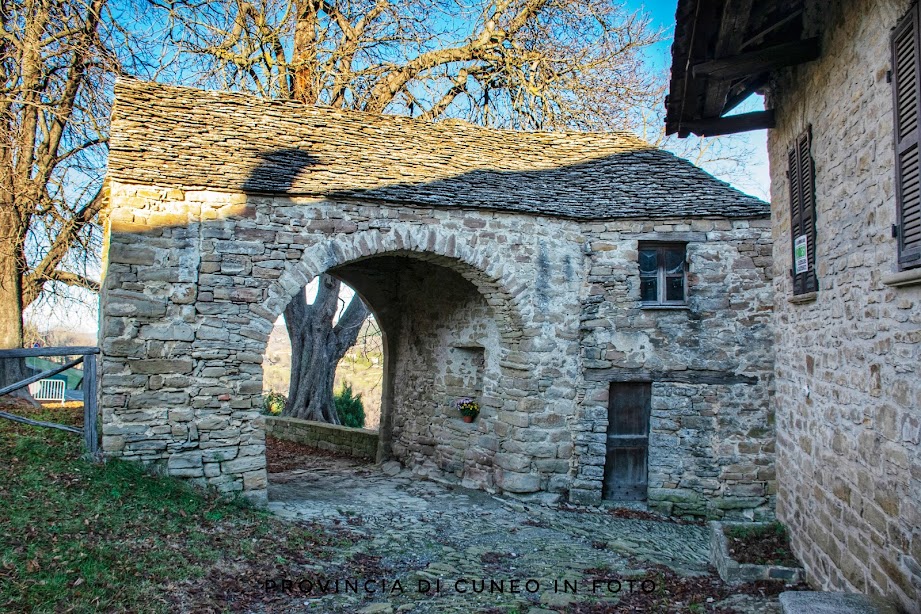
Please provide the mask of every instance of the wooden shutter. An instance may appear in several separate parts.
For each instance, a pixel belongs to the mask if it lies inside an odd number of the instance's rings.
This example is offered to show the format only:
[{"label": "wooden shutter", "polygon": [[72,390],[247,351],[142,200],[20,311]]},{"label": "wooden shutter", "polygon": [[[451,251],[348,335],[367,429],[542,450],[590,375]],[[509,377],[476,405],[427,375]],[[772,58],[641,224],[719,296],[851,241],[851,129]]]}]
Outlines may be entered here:
[{"label": "wooden shutter", "polygon": [[[807,130],[799,136],[788,153],[788,172],[790,187],[791,225],[791,244],[793,280],[793,294],[798,295],[817,291],[818,287],[815,269],[816,231],[816,211],[814,166],[811,154],[811,131]],[[796,238],[806,236],[807,250],[807,270],[796,274]]]},{"label": "wooden shutter", "polygon": [[921,113],[921,86],[918,81],[921,70],[921,55],[919,49],[919,8],[916,3],[892,32],[892,61],[896,156],[896,183],[898,260],[900,268],[921,266],[921,161],[919,157],[919,117]]}]

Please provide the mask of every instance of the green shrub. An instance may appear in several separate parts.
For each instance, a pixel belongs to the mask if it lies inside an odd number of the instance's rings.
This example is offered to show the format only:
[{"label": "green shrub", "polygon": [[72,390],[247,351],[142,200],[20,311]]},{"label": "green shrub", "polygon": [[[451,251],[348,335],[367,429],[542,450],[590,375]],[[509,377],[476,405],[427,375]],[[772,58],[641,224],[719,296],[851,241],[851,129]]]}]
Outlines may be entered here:
[{"label": "green shrub", "polygon": [[287,402],[287,397],[279,392],[271,391],[263,395],[263,413],[269,415],[279,415],[283,410]]},{"label": "green shrub", "polygon": [[339,392],[334,394],[335,406],[341,425],[349,427],[363,428],[365,423],[365,414],[361,394],[354,394],[350,382],[344,382],[342,388]]}]

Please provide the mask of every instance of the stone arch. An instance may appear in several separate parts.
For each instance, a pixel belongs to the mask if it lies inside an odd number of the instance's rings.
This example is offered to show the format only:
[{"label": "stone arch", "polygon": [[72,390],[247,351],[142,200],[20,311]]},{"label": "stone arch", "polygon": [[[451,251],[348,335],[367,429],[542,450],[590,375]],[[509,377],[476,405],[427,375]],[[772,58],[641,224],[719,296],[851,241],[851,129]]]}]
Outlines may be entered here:
[{"label": "stone arch", "polygon": [[272,323],[278,318],[291,298],[315,277],[339,266],[383,255],[406,255],[429,261],[457,272],[476,287],[494,310],[503,340],[513,344],[520,339],[524,327],[523,306],[527,304],[528,285],[514,278],[511,271],[502,265],[501,259],[492,257],[482,243],[465,242],[466,236],[439,228],[420,228],[416,225],[394,224],[389,231],[371,230],[326,237],[307,248],[296,264],[287,266],[284,272],[267,290],[267,297],[255,311]]},{"label": "stone arch", "polygon": [[[433,384],[433,391],[407,405],[403,396],[395,403],[394,454],[433,477],[440,471],[474,487],[514,493],[563,492],[568,488],[576,399],[564,388],[580,376],[577,345],[579,269],[582,255],[581,239],[569,222],[551,224],[493,213],[422,211],[369,202],[155,190],[117,186],[103,303],[103,445],[109,454],[165,465],[166,471],[227,491],[240,490],[258,500],[266,497],[265,419],[260,415],[264,353],[274,324],[290,299],[318,274],[339,270],[365,275],[374,267],[395,271],[393,265],[356,265],[377,258],[403,258],[451,273],[453,287],[469,286],[483,315],[472,328],[464,317],[438,320],[437,310],[420,311],[439,334],[434,351],[421,344],[400,349],[400,356],[415,356],[413,364],[390,381]],[[448,383],[470,371],[445,367],[444,357],[454,364],[486,364],[473,380],[482,383],[484,414],[471,431],[461,431],[459,414],[446,403],[468,385]],[[427,416],[415,410],[428,402],[439,414],[426,434]],[[471,332],[490,325],[482,349]],[[415,377],[433,367],[439,371],[432,383]],[[459,456],[437,442],[445,434]],[[420,339],[437,339],[419,328]],[[429,354],[411,354],[415,346]]]},{"label": "stone arch", "polygon": [[[501,264],[502,256],[491,258],[486,246],[464,246],[464,236],[441,230],[412,231],[395,228],[388,232],[370,231],[323,238],[305,250],[303,255],[295,264],[289,265],[279,279],[267,288],[268,297],[259,305],[251,308],[273,323],[282,312],[287,302],[318,274],[329,273],[337,276],[350,285],[376,315],[379,304],[346,276],[339,274],[353,266],[388,258],[405,258],[451,271],[467,282],[481,298],[498,334],[499,345],[489,361],[497,378],[487,386],[493,390],[515,385],[514,378],[521,380],[522,374],[505,366],[505,358],[512,352],[517,352],[524,328],[522,302],[526,302],[528,286],[510,287],[514,279],[502,279],[506,268]],[[384,340],[384,373],[379,451],[377,461],[392,458],[393,426],[396,413],[394,387],[397,376],[394,371],[396,348],[393,337],[399,337],[382,318],[378,317]],[[455,459],[451,465],[461,478],[467,474],[464,464]],[[485,450],[479,457],[492,456],[496,450]],[[485,486],[492,487],[493,476],[487,476]],[[469,347],[456,349],[469,352]]]},{"label": "stone arch", "polygon": [[[748,515],[764,513],[772,502],[773,478],[737,469],[771,462],[773,437],[766,428],[773,369],[769,329],[770,228],[768,204],[732,191],[678,159],[616,135],[516,134],[360,115],[352,116],[283,108],[275,101],[122,81],[109,161],[107,235],[101,295],[100,371],[103,447],[107,454],[163,466],[167,472],[228,492],[240,490],[258,500],[266,494],[265,446],[260,407],[263,352],[273,324],[289,298],[317,274],[376,255],[403,253],[442,264],[473,285],[496,313],[506,348],[494,424],[466,450],[485,459],[497,490],[518,494],[545,493],[588,504],[601,499],[610,383],[652,377],[663,383],[658,405],[675,402],[699,436],[685,437],[683,424],[668,418],[651,429],[673,460],[648,492],[651,502],[665,512],[700,514],[704,508]],[[648,309],[638,298],[637,246],[640,241],[698,244],[703,256],[694,284],[714,294],[693,296],[684,310]],[[707,449],[714,407],[733,420],[726,433],[738,439],[764,430],[751,448]],[[759,384],[733,384],[741,367],[758,376]],[[754,271],[726,286],[726,270]],[[725,355],[707,349],[741,338]],[[682,387],[697,386],[693,403]],[[259,134],[251,135],[254,116],[260,125]],[[743,492],[763,492],[763,497],[737,496]]]}]

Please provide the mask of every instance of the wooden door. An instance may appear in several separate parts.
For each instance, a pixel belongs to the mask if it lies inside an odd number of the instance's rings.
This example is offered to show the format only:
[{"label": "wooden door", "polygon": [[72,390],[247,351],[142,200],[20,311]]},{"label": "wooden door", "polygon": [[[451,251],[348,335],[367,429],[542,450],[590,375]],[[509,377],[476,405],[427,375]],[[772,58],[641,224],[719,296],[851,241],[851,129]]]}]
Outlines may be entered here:
[{"label": "wooden door", "polygon": [[651,401],[651,383],[618,382],[611,385],[608,412],[607,449],[603,488],[603,498],[614,500],[645,500],[647,489],[647,469],[649,421]]}]

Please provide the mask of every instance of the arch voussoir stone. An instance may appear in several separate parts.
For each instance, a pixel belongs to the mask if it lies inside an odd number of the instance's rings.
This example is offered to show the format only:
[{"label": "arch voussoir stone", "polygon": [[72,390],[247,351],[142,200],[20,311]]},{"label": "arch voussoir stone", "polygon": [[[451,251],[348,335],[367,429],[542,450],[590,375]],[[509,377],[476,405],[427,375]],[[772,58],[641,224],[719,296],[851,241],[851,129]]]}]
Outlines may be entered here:
[{"label": "arch voussoir stone", "polygon": [[491,305],[501,311],[501,317],[512,326],[521,321],[514,301],[508,300],[512,295],[506,289],[506,282],[499,277],[504,269],[496,265],[483,250],[470,249],[458,250],[457,233],[421,228],[406,224],[394,224],[387,234],[372,230],[325,237],[305,248],[297,264],[288,264],[276,283],[269,287],[269,297],[262,303],[265,310],[278,316],[292,296],[317,275],[348,263],[375,256],[404,253],[434,260],[441,265],[454,270],[477,287],[488,298]]}]

